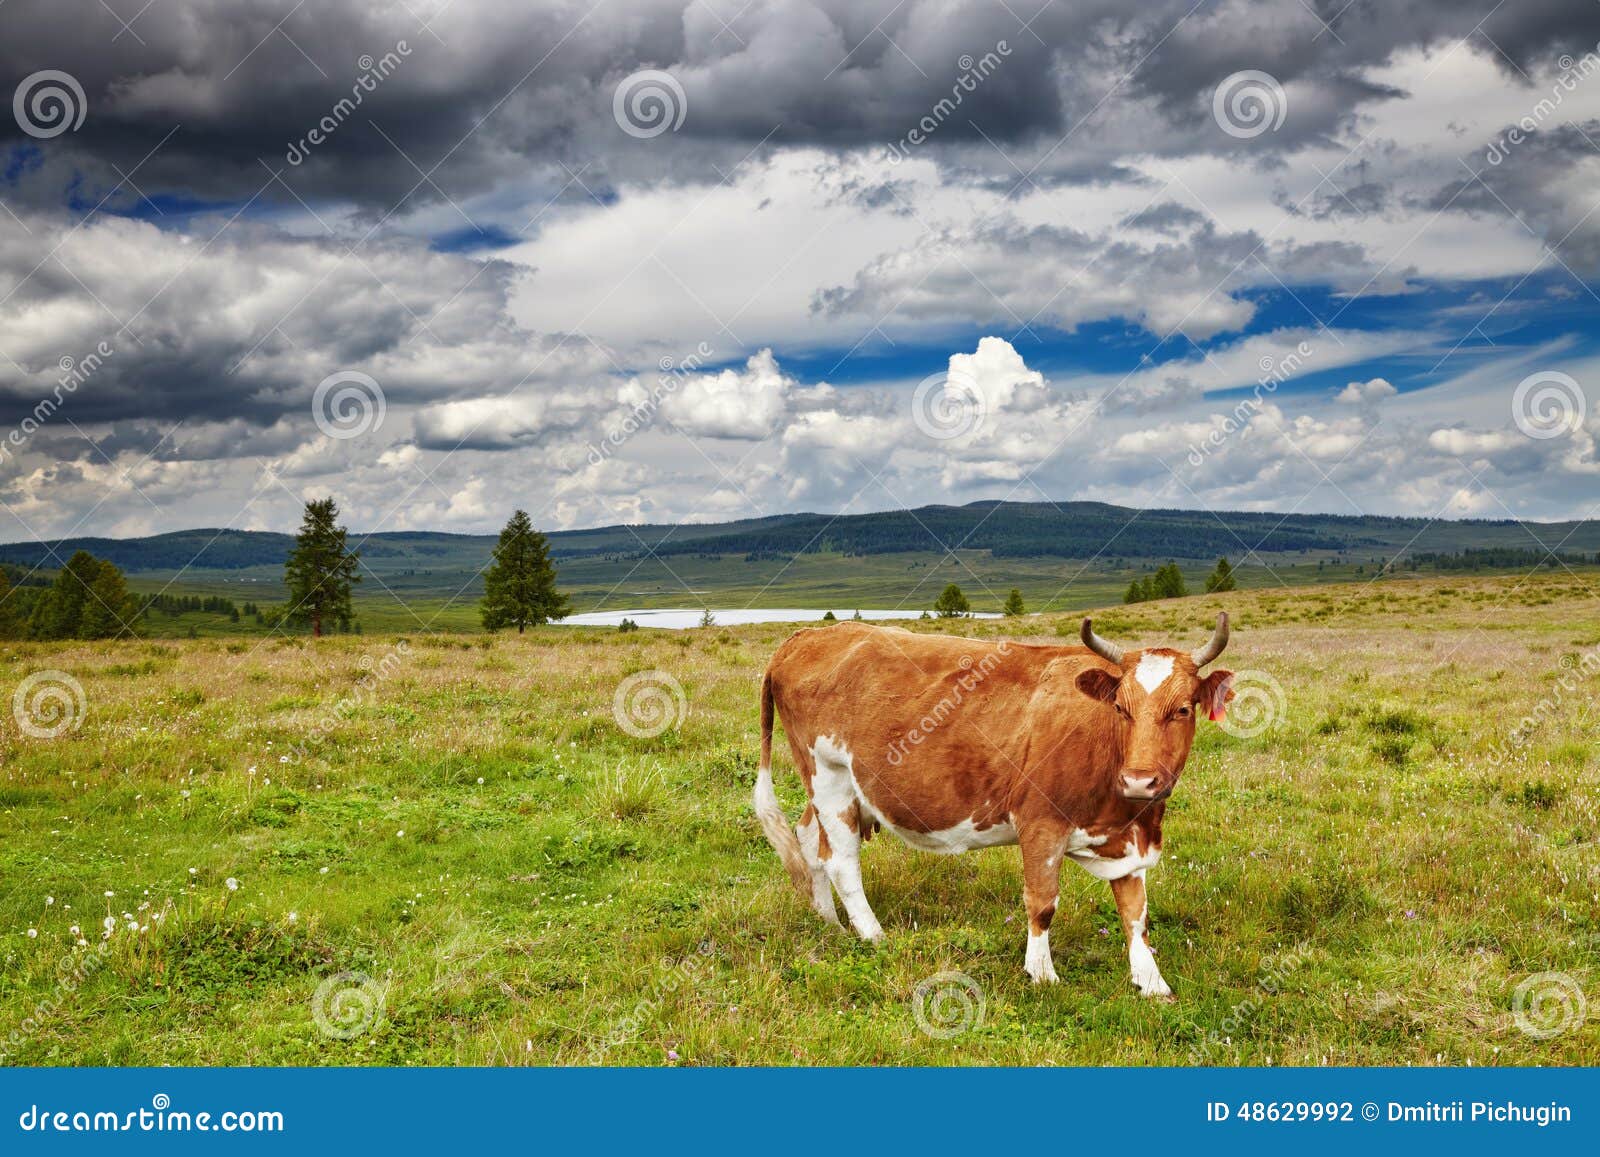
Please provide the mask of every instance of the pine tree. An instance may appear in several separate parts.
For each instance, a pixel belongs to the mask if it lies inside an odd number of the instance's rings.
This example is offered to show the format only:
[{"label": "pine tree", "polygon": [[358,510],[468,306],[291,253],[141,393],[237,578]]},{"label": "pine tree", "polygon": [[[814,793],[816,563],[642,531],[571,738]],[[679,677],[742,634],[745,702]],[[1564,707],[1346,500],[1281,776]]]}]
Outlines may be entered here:
[{"label": "pine tree", "polygon": [[1205,584],[1205,592],[1210,593],[1216,593],[1237,590],[1237,585],[1233,568],[1226,557],[1220,557],[1214,570],[1207,578]]},{"label": "pine tree", "polygon": [[129,594],[123,574],[113,563],[101,560],[83,605],[76,637],[91,639],[117,638],[133,634],[132,625],[139,612],[137,601]]},{"label": "pine tree", "polygon": [[1131,604],[1145,601],[1146,595],[1138,579],[1130,580],[1130,585],[1125,595],[1123,600],[1125,604]]},{"label": "pine tree", "polygon": [[491,632],[514,624],[521,634],[526,627],[565,617],[571,611],[569,600],[556,589],[556,569],[549,556],[548,542],[545,536],[534,529],[526,512],[517,509],[501,532],[493,554],[493,561],[485,577],[485,592],[481,605],[482,625]]},{"label": "pine tree", "polygon": [[334,499],[330,498],[306,502],[303,522],[285,569],[285,582],[289,589],[286,617],[292,623],[310,623],[314,637],[321,637],[325,623],[347,628],[352,618],[351,587],[361,580],[357,568],[360,553],[347,550],[347,529],[337,524],[338,512]]},{"label": "pine tree", "polygon": [[970,604],[958,585],[950,582],[935,601],[934,609],[940,618],[960,617],[970,611]]},{"label": "pine tree", "polygon": [[1003,611],[1007,617],[1017,617],[1025,614],[1025,607],[1022,595],[1019,588],[1012,588],[1004,604]]}]

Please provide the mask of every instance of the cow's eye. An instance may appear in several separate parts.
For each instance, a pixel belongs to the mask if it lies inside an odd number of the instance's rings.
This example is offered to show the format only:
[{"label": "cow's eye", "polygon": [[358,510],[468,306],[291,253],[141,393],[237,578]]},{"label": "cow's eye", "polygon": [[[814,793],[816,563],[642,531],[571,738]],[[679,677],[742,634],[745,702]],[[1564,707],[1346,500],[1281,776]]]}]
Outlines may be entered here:
[{"label": "cow's eye", "polygon": [[1119,702],[1114,702],[1113,705],[1118,714],[1125,719],[1131,719],[1131,713]]},{"label": "cow's eye", "polygon": [[1173,718],[1180,719],[1188,718],[1191,714],[1191,707],[1187,705],[1178,708],[1174,713]]}]

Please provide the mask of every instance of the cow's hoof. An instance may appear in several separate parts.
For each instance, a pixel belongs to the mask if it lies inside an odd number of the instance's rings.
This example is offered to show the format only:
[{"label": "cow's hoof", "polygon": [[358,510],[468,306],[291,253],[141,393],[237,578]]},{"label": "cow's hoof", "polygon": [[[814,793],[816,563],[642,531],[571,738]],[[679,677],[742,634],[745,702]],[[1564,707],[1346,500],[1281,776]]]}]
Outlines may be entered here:
[{"label": "cow's hoof", "polygon": [[1057,983],[1058,978],[1053,966],[1053,961],[1047,957],[1042,959],[1030,958],[1025,961],[1025,971],[1035,985]]},{"label": "cow's hoof", "polygon": [[1137,980],[1134,982],[1141,996],[1145,998],[1170,1003],[1176,1001],[1170,988],[1163,979],[1157,977],[1153,982],[1141,983]]}]

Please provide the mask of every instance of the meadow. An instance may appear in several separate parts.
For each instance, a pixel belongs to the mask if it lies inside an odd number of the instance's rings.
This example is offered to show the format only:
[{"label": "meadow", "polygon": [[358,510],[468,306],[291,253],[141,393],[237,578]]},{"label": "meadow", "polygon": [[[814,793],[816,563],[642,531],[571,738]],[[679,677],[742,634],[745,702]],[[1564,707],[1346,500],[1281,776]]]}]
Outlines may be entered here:
[{"label": "meadow", "polygon": [[[1600,608],[1588,579],[1557,571],[1526,578],[1413,578],[1228,593],[1104,610],[1095,626],[1123,643],[1199,644],[1219,608],[1233,615],[1234,639],[1222,661],[1251,691],[1232,733],[1206,723],[1167,815],[1164,859],[1150,874],[1152,938],[1176,1002],[1137,997],[1108,887],[1069,867],[1052,935],[1060,985],[1034,988],[1021,971],[1025,926],[1015,848],[939,858],[876,838],[864,853],[865,887],[889,937],[876,949],[818,921],[797,898],[751,815],[759,676],[786,625],[662,632],[543,628],[522,636],[380,632],[324,639],[242,637],[0,645],[0,688],[9,694],[40,671],[66,674],[83,692],[58,719],[0,712],[0,1051],[6,1064],[1059,1064],[1600,1064],[1600,1028],[1581,994],[1600,1001],[1600,836],[1594,743]],[[1055,640],[1076,635],[1078,614],[917,625],[913,629]],[[802,793],[785,753],[778,760],[779,796],[797,817]],[[659,694],[617,714],[618,689]],[[68,684],[55,674],[21,690],[30,697]],[[672,724],[652,735],[651,702]]]}]

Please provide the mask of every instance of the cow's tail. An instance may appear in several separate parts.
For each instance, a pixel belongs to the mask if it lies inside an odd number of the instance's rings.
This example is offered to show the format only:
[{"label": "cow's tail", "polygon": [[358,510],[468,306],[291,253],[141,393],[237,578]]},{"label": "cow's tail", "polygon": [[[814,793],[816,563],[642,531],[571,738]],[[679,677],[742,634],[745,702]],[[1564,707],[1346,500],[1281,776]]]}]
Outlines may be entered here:
[{"label": "cow's tail", "polygon": [[772,772],[772,739],[774,719],[774,704],[771,685],[771,676],[769,671],[763,675],[760,694],[761,748],[757,779],[754,791],[753,806],[766,837],[777,853],[800,894],[808,900],[811,896],[811,877],[797,838],[776,797]]}]

